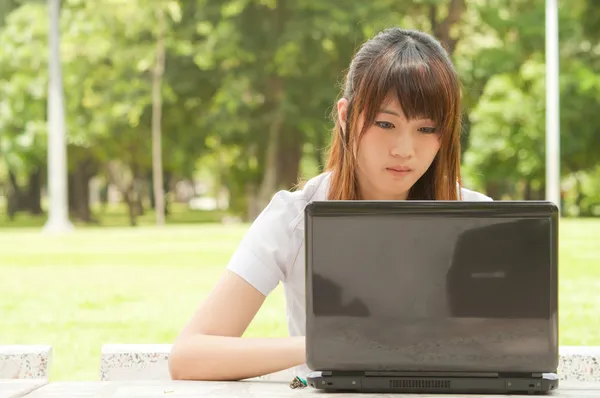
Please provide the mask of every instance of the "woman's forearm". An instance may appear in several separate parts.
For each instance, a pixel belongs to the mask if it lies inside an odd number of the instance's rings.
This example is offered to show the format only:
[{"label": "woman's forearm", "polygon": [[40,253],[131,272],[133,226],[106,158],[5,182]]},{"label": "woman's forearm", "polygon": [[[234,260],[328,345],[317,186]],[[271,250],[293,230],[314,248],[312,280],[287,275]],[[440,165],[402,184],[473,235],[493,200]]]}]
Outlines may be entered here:
[{"label": "woman's forearm", "polygon": [[172,378],[180,380],[240,380],[260,376],[294,367],[305,363],[305,342],[304,337],[272,338],[250,338],[228,337],[196,334],[181,337],[174,345],[169,358],[169,367]]}]

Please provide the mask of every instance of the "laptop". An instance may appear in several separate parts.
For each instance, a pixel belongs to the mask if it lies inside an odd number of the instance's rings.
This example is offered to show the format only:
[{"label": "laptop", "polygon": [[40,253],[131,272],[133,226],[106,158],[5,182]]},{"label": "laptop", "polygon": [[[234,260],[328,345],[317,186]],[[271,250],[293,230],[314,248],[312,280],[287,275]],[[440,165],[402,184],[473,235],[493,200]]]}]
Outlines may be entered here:
[{"label": "laptop", "polygon": [[306,350],[309,386],[320,390],[372,392],[508,394],[512,393],[543,394],[558,388],[558,209],[553,203],[542,201],[505,201],[483,202],[449,201],[314,201],[305,208],[306,288]]}]

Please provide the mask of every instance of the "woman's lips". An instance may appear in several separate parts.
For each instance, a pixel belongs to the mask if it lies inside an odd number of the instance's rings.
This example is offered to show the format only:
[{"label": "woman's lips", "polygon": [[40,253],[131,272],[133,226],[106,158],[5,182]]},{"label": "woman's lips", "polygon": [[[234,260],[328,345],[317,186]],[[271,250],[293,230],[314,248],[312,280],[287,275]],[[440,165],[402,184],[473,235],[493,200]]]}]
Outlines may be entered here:
[{"label": "woman's lips", "polygon": [[389,167],[385,169],[394,176],[401,177],[405,176],[410,173],[413,170],[407,167],[402,166],[394,167],[396,166],[392,167]]}]

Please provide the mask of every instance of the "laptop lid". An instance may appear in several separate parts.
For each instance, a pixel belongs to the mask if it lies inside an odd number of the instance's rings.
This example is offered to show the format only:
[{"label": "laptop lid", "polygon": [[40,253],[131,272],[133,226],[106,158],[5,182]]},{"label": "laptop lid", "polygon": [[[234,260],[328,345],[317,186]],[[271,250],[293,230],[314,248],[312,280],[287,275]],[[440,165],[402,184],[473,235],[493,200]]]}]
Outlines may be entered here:
[{"label": "laptop lid", "polygon": [[558,210],[552,203],[528,201],[465,202],[461,201],[317,201],[308,205],[305,211],[306,257],[307,363],[310,369],[317,371],[354,371],[365,372],[400,371],[541,373],[556,371],[558,359],[557,267],[558,263]]}]

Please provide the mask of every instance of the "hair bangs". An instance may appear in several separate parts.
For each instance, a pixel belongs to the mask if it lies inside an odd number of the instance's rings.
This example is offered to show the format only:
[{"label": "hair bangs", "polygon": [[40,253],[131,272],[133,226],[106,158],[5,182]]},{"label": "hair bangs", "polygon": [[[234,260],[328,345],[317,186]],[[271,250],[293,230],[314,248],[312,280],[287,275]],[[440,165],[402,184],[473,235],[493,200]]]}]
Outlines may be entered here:
[{"label": "hair bangs", "polygon": [[401,46],[391,47],[382,53],[376,62],[370,67],[358,89],[357,97],[370,100],[362,104],[356,104],[365,114],[365,129],[374,122],[376,115],[381,107],[395,99],[401,107],[405,117],[409,120],[425,118],[433,120],[442,134],[452,132],[459,99],[455,97],[460,89],[458,81],[448,72],[449,66],[429,54],[426,47],[417,47],[414,42],[409,40]]}]

